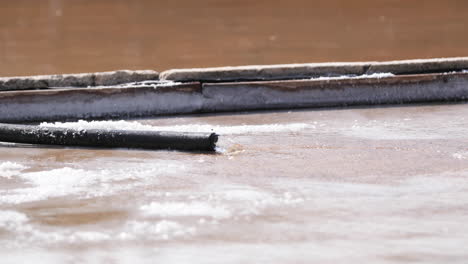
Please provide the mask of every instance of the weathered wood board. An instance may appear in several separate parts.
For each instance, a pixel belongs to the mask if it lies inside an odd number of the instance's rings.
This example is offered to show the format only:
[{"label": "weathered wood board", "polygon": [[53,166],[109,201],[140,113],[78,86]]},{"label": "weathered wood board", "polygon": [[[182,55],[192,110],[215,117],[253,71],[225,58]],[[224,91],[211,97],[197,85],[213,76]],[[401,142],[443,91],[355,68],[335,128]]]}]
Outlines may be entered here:
[{"label": "weathered wood board", "polygon": [[468,99],[468,72],[404,75],[379,77],[339,78],[272,81],[215,83],[165,83],[159,86],[111,87],[80,89],[60,89],[0,92],[0,121],[4,122],[57,120],[134,117],[229,111],[240,111],[265,109],[287,109],[311,107],[332,107],[337,106],[393,104],[459,101]]}]

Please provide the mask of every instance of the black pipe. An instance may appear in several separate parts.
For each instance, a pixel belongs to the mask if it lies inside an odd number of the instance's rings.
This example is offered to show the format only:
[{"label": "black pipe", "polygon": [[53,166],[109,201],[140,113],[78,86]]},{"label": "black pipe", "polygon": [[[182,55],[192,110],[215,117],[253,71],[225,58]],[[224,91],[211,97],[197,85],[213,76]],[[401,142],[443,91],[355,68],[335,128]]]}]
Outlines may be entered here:
[{"label": "black pipe", "polygon": [[4,124],[0,123],[0,141],[16,143],[76,146],[111,148],[127,148],[150,149],[166,149],[196,151],[214,151],[216,143],[218,139],[218,135],[214,133],[194,133],[143,131],[111,130],[99,129],[93,129],[79,130],[63,128],[44,127],[28,125]]}]

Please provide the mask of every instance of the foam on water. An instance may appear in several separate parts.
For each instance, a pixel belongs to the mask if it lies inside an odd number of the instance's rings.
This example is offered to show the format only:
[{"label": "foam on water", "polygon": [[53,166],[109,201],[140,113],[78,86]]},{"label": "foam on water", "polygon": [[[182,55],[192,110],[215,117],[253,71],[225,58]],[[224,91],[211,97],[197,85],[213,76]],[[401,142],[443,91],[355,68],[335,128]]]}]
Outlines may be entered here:
[{"label": "foam on water", "polygon": [[80,130],[93,129],[116,130],[135,130],[158,131],[198,132],[215,132],[219,134],[241,134],[260,133],[283,132],[295,132],[314,127],[315,126],[303,123],[279,124],[249,125],[229,126],[225,126],[202,124],[175,125],[173,126],[157,126],[147,125],[134,121],[126,121],[122,120],[118,121],[87,121],[81,120],[77,122],[66,122],[64,123],[60,122],[50,123],[44,122],[39,125],[43,127],[59,127]]}]

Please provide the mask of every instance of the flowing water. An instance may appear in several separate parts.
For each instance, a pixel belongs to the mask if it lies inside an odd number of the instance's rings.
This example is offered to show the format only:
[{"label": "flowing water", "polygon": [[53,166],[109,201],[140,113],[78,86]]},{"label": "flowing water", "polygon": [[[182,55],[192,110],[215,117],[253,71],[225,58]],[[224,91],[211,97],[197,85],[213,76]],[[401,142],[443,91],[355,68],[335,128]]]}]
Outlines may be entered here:
[{"label": "flowing water", "polygon": [[[129,120],[41,124],[47,126],[86,128],[112,128],[190,131],[215,131],[221,135],[216,154],[178,152],[45,147],[0,143],[0,253],[3,263],[20,263],[46,260],[52,263],[312,263],[405,263],[409,262],[440,263],[464,263],[468,257],[468,184],[468,108],[465,104],[259,112]],[[101,71],[125,68],[163,70],[168,68],[301,62],[400,59],[467,55],[468,2],[462,1],[242,1],[59,1],[4,1],[0,7],[0,72],[1,76]]]}]

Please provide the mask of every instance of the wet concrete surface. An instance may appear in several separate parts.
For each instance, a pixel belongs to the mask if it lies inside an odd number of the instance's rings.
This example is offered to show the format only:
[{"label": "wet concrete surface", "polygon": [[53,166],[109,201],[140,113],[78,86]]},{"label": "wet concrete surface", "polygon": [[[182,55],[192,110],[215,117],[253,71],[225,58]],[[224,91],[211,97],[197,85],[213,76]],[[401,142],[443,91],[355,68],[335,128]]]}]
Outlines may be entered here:
[{"label": "wet concrete surface", "polygon": [[468,137],[466,133],[468,108],[466,104],[340,109],[264,112],[118,121],[104,121],[46,124],[42,125],[82,128],[111,128],[192,131],[215,131],[221,135],[216,154],[167,151],[109,150],[20,146],[5,143],[0,146],[0,236],[3,257],[12,262],[26,261],[36,257],[45,257],[51,262],[151,262],[158,261],[175,263],[248,262],[308,263],[312,260],[320,262],[347,263],[351,262],[404,263],[410,261],[430,263],[450,262],[463,263],[467,257],[468,228],[464,224],[468,219]]}]

